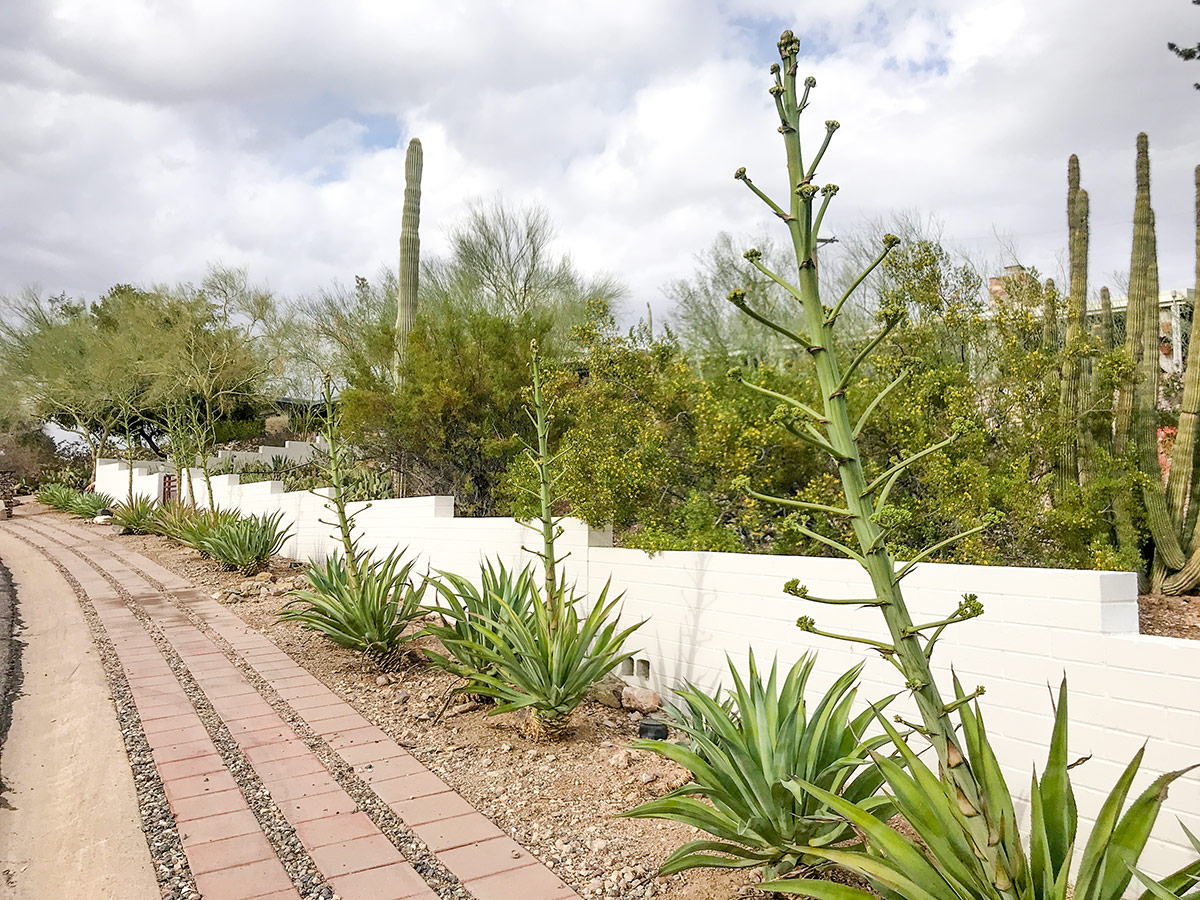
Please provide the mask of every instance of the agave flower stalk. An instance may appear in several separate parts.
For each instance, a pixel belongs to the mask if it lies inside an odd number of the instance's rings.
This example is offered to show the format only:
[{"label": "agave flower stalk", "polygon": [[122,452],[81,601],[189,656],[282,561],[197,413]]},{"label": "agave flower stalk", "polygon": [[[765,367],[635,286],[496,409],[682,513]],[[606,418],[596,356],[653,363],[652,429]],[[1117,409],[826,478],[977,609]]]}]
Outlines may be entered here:
[{"label": "agave flower stalk", "polygon": [[[899,316],[888,315],[881,334],[851,360],[843,361],[835,331],[843,305],[900,240],[885,234],[879,254],[832,307],[823,303],[819,287],[817,251],[820,225],[835,193],[813,183],[835,129],[827,127],[822,148],[806,168],[800,134],[800,119],[816,81],[810,77],[797,84],[798,38],[786,30],[778,43],[782,63],[772,66],[774,98],[784,142],[790,191],[787,200],[778,203],[755,185],[743,168],[734,173],[787,226],[796,262],[795,282],[767,268],[755,249],[744,254],[751,265],[780,285],[801,305],[804,331],[793,331],[748,307],[743,293],[735,292],[729,299],[748,315],[805,347],[815,366],[820,395],[814,402],[772,392],[743,379],[747,387],[777,399],[795,423],[794,434],[825,453],[838,470],[845,506],[819,510],[848,522],[853,535],[853,547],[804,525],[806,534],[860,563],[871,578],[874,596],[861,602],[880,609],[891,641],[875,641],[850,635],[837,636],[866,643],[899,670],[921,713],[917,727],[933,744],[942,775],[958,800],[964,830],[985,859],[999,897],[1016,899],[1007,845],[994,837],[1010,827],[987,801],[985,788],[969,763],[949,714],[955,707],[942,698],[929,663],[933,645],[946,626],[982,611],[973,597],[943,619],[925,626],[914,623],[904,599],[900,580],[920,561],[979,528],[925,549],[898,572],[881,518],[891,491],[900,475],[955,437],[885,467],[880,476],[869,479],[857,438],[879,398],[864,401],[865,413],[857,420],[851,417],[850,400],[855,373],[884,335],[899,323]],[[813,617],[800,619],[800,627],[818,633]],[[892,391],[903,381],[903,376],[885,390]]]}]

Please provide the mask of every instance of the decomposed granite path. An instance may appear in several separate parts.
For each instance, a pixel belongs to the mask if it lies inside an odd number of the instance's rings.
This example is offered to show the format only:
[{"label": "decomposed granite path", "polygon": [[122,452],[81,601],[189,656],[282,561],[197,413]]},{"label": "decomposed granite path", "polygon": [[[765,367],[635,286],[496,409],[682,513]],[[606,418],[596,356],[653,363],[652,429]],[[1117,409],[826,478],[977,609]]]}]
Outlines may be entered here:
[{"label": "decomposed granite path", "polygon": [[[29,851],[28,826],[0,806],[0,840],[25,850],[26,864],[43,869],[37,878],[0,886],[0,897],[169,898],[173,900],[329,900],[391,900],[451,898],[482,900],[571,900],[578,897],[566,884],[403,749],[263,636],[172,572],[61,516],[22,512],[0,524],[0,558],[29,558],[59,582],[57,589],[35,591],[40,616],[86,618],[94,645],[65,649],[56,665],[65,671],[81,664],[80,653],[91,661],[92,693],[84,719],[95,725],[97,755],[74,776],[81,784],[50,784],[42,792],[73,790],[80,796],[49,797],[71,840],[91,846],[117,842],[111,853],[91,853],[82,870],[95,876],[90,884],[51,884],[57,861]],[[13,706],[13,727],[3,760],[6,776],[13,756],[40,753],[36,740],[20,739],[25,698]],[[62,731],[78,711],[43,704],[41,728]],[[17,607],[27,621],[25,584],[17,583]],[[9,866],[7,845],[0,844],[0,865]],[[91,755],[91,747],[73,747],[75,755]],[[84,851],[47,847],[46,854]]]}]

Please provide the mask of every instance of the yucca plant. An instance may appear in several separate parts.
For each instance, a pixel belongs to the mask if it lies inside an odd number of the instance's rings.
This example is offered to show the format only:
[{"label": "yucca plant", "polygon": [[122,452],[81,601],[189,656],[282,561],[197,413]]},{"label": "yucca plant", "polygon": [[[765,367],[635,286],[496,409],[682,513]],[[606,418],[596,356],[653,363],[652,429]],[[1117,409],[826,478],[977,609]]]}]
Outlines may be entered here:
[{"label": "yucca plant", "polygon": [[[865,836],[866,853],[849,852],[841,848],[810,848],[808,853],[866,877],[879,892],[909,900],[997,900],[1009,896],[1035,900],[1121,900],[1133,876],[1133,868],[1145,846],[1170,783],[1191,768],[1161,775],[1128,805],[1129,789],[1141,765],[1144,749],[1136,753],[1104,801],[1087,841],[1078,832],[1077,814],[1067,754],[1067,686],[1065,677],[1059,690],[1047,763],[1042,777],[1032,776],[1028,852],[1024,849],[1012,798],[990,746],[979,711],[954,681],[960,704],[955,710],[967,753],[966,762],[987,787],[990,820],[1000,823],[988,844],[1004,853],[1001,866],[992,866],[963,821],[974,812],[957,791],[916,755],[883,716],[878,717],[898,751],[902,762],[875,757],[897,808],[926,847],[888,827],[881,816],[806,779],[798,778],[783,785],[795,796],[809,798],[827,805]],[[766,882],[761,888],[831,900],[874,900],[866,891],[811,879],[794,879]],[[1171,876],[1166,883],[1181,886],[1200,872],[1200,859]],[[1071,868],[1077,849],[1079,866],[1073,886],[1070,882]],[[1154,892],[1148,889],[1142,900],[1150,900]]]},{"label": "yucca plant", "polygon": [[888,798],[876,796],[884,778],[869,754],[889,741],[888,734],[864,737],[875,711],[870,708],[851,718],[861,664],[841,675],[810,711],[804,694],[816,656],[802,656],[778,685],[776,662],[764,684],[751,651],[747,679],[728,661],[733,684],[727,706],[690,684],[678,693],[687,711],[686,720],[673,723],[691,739],[691,747],[664,741],[636,741],[633,746],[667,757],[692,772],[691,782],[622,814],[631,817],[670,819],[688,824],[713,837],[684,843],[663,862],[659,874],[667,875],[695,867],[740,868],[763,867],[765,877],[774,878],[803,865],[824,865],[825,860],[810,853],[809,848],[859,844],[851,824],[834,814],[815,795],[790,792],[784,784],[798,778],[818,785],[862,809],[870,809],[885,821],[894,809]]},{"label": "yucca plant", "polygon": [[67,511],[79,496],[79,492],[68,486],[60,483],[54,483],[43,486],[38,492],[37,497],[38,501],[59,511]]},{"label": "yucca plant", "polygon": [[[452,627],[442,632],[442,641],[453,657],[468,656],[489,666],[471,675],[470,691],[493,698],[497,704],[490,714],[529,710],[521,726],[526,736],[535,741],[561,740],[569,729],[573,712],[594,683],[633,655],[623,650],[624,642],[643,623],[639,622],[619,632],[615,612],[620,598],[609,600],[607,583],[587,615],[580,619],[576,600],[560,586],[548,603],[543,601],[534,585],[527,610],[521,610],[497,595],[494,599],[498,609],[494,616],[471,616],[473,637],[460,638]],[[442,614],[452,620],[464,617],[465,613],[442,609]]]},{"label": "yucca plant", "polygon": [[67,511],[81,518],[88,519],[94,518],[107,509],[111,510],[115,507],[116,503],[114,498],[107,494],[95,492],[87,492],[83,493],[77,493],[68,506]]},{"label": "yucca plant", "polygon": [[114,523],[122,526],[128,531],[135,534],[152,534],[156,531],[157,504],[150,498],[142,494],[133,498],[132,502],[121,504],[113,508],[113,519]]},{"label": "yucca plant", "polygon": [[239,518],[232,522],[216,520],[200,539],[200,549],[218,561],[227,570],[237,570],[247,575],[252,575],[262,570],[271,557],[277,553],[290,535],[290,527],[281,527],[284,514],[280,511],[270,515],[265,514]]},{"label": "yucca plant", "polygon": [[536,597],[534,584],[535,574],[530,566],[518,572],[509,569],[501,562],[487,561],[480,569],[480,583],[478,588],[468,579],[451,572],[439,572],[438,577],[429,581],[440,598],[439,605],[427,608],[425,612],[441,614],[444,624],[426,625],[426,631],[441,641],[449,656],[427,648],[424,652],[430,662],[469,681],[464,693],[470,693],[474,675],[494,672],[491,661],[472,650],[476,645],[497,649],[489,644],[490,631],[477,626],[498,620],[504,604],[510,607],[516,616],[524,618],[531,616],[531,603],[541,601]]},{"label": "yucca plant", "polygon": [[330,555],[323,563],[310,565],[306,572],[309,588],[290,592],[291,599],[278,614],[281,619],[296,622],[325,635],[337,644],[364,652],[381,665],[388,665],[396,650],[416,634],[405,635],[406,628],[421,612],[426,583],[416,586],[410,576],[415,560],[404,561],[404,551],[394,551],[376,561],[370,551],[361,551],[358,556],[359,570],[357,579],[352,579],[341,555]]}]

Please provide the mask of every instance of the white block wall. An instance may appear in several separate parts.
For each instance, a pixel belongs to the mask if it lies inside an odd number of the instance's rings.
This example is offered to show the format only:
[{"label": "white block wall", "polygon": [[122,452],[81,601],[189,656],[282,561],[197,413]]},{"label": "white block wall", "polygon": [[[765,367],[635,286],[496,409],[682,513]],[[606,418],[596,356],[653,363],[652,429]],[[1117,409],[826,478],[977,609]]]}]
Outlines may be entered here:
[{"label": "white block wall", "polygon": [[[967,690],[986,686],[982,707],[988,730],[1015,796],[1026,797],[1032,767],[1043,768],[1052,719],[1050,691],[1066,673],[1070,687],[1070,752],[1092,759],[1072,771],[1081,817],[1089,826],[1110,786],[1146,738],[1150,739],[1136,791],[1161,773],[1200,762],[1200,642],[1138,635],[1136,577],[1128,573],[922,564],[904,580],[905,596],[916,622],[940,620],[953,611],[964,592],[976,593],[985,606],[985,616],[947,629],[933,656],[946,694],[952,664]],[[610,578],[615,591],[624,591],[623,619],[647,619],[632,639],[645,677],[625,676],[665,692],[687,680],[710,690],[723,681],[726,655],[742,668],[751,646],[762,665],[777,655],[781,666],[790,666],[804,651],[820,651],[812,687],[823,689],[851,665],[864,661],[860,697],[872,701],[902,689],[897,672],[868,648],[806,634],[794,627],[798,615],[814,616],[820,629],[886,639],[877,610],[815,604],[782,593],[783,583],[796,576],[817,596],[870,597],[869,581],[858,565],[849,560],[720,553],[667,552],[656,554],[612,547],[611,534],[568,519],[560,550],[569,550],[568,575],[594,597]],[[406,547],[421,558],[420,567],[473,575],[484,558],[500,558],[508,564],[536,561],[522,546],[538,547],[538,535],[510,518],[455,519],[451,497],[373,501],[357,519],[364,547]],[[283,552],[297,558],[322,558],[337,548],[322,499],[310,493],[285,493],[276,481],[240,485],[236,474],[212,479],[216,504],[250,513],[282,511],[295,532]],[[1143,861],[1145,870],[1165,875],[1193,858],[1176,818],[1200,832],[1200,773],[1190,773],[1174,784]],[[117,488],[100,488],[122,497],[125,481]],[[894,712],[912,709],[898,700]]]}]

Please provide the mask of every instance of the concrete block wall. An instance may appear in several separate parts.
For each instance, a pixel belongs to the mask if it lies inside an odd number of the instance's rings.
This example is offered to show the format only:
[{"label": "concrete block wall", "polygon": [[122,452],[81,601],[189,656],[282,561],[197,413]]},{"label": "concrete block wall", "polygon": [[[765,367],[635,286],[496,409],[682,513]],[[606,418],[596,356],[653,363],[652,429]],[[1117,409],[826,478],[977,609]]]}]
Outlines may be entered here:
[{"label": "concrete block wall", "polygon": [[[934,655],[939,679],[948,688],[952,665],[968,692],[981,684],[988,690],[981,702],[988,730],[1015,796],[1027,797],[1031,771],[1043,768],[1052,720],[1051,692],[1065,673],[1070,685],[1070,753],[1091,760],[1072,771],[1082,820],[1090,826],[1107,792],[1129,760],[1149,737],[1137,791],[1161,773],[1200,762],[1200,642],[1139,635],[1135,576],[1126,573],[922,564],[904,580],[906,599],[917,622],[943,619],[967,592],[978,594],[986,614],[947,630]],[[623,619],[647,621],[631,640],[639,650],[626,680],[667,692],[687,680],[710,690],[725,680],[726,655],[743,670],[751,647],[762,665],[777,656],[781,666],[790,666],[805,651],[819,651],[812,687],[824,689],[845,669],[863,662],[859,698],[873,701],[903,689],[896,671],[869,648],[803,633],[794,626],[798,615],[814,616],[820,629],[884,639],[882,620],[875,610],[815,604],[782,593],[784,583],[795,576],[819,597],[868,597],[866,573],[849,560],[719,553],[667,552],[656,554],[612,547],[611,533],[591,530],[582,522],[567,519],[561,548],[570,551],[567,574],[594,597],[608,580],[623,596]],[[537,560],[522,546],[538,547],[538,535],[510,518],[455,519],[451,497],[372,501],[357,519],[363,547],[408,548],[423,570],[443,569],[471,576],[486,557],[520,565]],[[212,479],[216,504],[250,513],[282,511],[295,532],[283,552],[294,557],[319,559],[338,548],[322,498],[309,493],[284,493],[279,482],[239,485],[236,474]],[[1143,862],[1147,871],[1164,876],[1193,857],[1176,819],[1200,833],[1200,773],[1190,773],[1173,785]],[[912,710],[901,697],[892,711]]]}]

